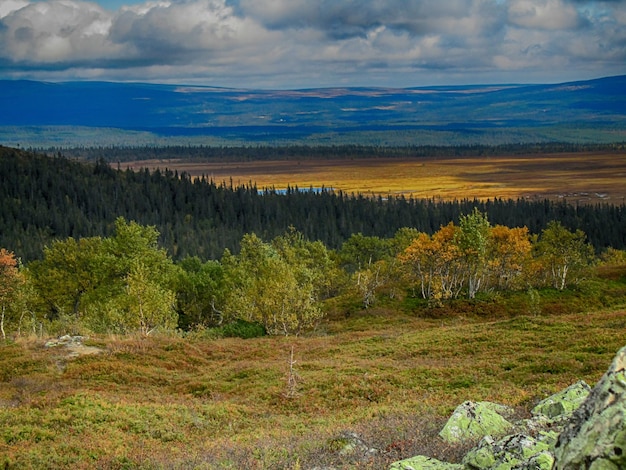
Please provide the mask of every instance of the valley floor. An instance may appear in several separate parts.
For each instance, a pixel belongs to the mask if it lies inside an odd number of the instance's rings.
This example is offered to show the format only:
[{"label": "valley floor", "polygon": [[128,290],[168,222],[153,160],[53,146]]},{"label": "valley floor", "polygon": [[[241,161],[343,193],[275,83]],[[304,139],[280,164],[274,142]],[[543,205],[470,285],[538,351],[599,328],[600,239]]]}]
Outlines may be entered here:
[{"label": "valley floor", "polygon": [[232,181],[235,186],[253,183],[259,188],[327,188],[348,193],[381,196],[393,195],[417,198],[432,198],[444,200],[465,199],[524,198],[534,200],[566,200],[572,203],[590,203],[605,202],[621,204],[626,196],[626,187],[623,183],[626,176],[626,155],[606,152],[578,152],[554,154],[475,157],[443,157],[347,159],[267,160],[240,162],[188,162],[184,160],[145,160],[125,163],[122,167],[134,169],[146,168],[185,172],[194,177],[204,176],[218,183]]}]

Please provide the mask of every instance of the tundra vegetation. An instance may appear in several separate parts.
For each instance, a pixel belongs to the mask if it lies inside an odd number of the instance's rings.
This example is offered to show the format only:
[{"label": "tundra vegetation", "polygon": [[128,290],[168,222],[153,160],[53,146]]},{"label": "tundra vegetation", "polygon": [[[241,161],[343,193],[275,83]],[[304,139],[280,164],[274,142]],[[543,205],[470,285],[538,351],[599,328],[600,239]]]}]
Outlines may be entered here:
[{"label": "tundra vegetation", "polygon": [[[313,468],[320,465],[337,468],[387,468],[393,461],[424,454],[449,462],[458,462],[468,449],[462,445],[443,444],[437,435],[456,406],[468,399],[493,401],[515,407],[522,417],[541,399],[581,379],[595,384],[622,343],[626,330],[624,300],[626,293],[626,267],[622,253],[611,253],[611,260],[621,258],[621,265],[602,262],[583,280],[560,291],[550,287],[447,300],[430,307],[418,297],[379,295],[374,306],[364,310],[357,299],[330,300],[326,317],[311,331],[295,336],[265,336],[242,339],[252,331],[249,325],[235,322],[221,328],[199,327],[186,331],[155,331],[147,336],[139,329],[136,334],[112,335],[89,334],[82,342],[101,353],[70,358],[70,351],[61,346],[43,347],[44,340],[26,330],[8,329],[7,340],[0,343],[0,408],[2,464],[8,468],[187,468],[228,469]],[[343,451],[348,433],[354,433],[378,452],[367,456]]]},{"label": "tundra vegetation", "polygon": [[[319,465],[340,468],[384,468],[394,461],[421,453],[455,463],[468,449],[440,442],[436,436],[449,413],[465,399],[494,401],[516,407],[522,416],[542,398],[581,379],[594,384],[621,345],[625,332],[626,254],[621,247],[595,248],[582,230],[567,228],[561,220],[547,221],[541,231],[492,222],[489,213],[476,206],[430,231],[406,225],[387,237],[354,232],[335,248],[292,227],[273,237],[251,231],[240,238],[237,250],[225,249],[219,258],[209,259],[188,255],[176,257],[164,248],[158,228],[117,216],[108,235],[57,238],[24,264],[9,245],[0,251],[0,299],[3,339],[0,345],[0,463],[8,468],[311,468]],[[355,434],[377,452],[362,455],[345,450],[345,436]],[[46,339],[66,336],[68,343]],[[244,199],[253,193],[233,191]],[[97,165],[99,173],[114,171]]]}]

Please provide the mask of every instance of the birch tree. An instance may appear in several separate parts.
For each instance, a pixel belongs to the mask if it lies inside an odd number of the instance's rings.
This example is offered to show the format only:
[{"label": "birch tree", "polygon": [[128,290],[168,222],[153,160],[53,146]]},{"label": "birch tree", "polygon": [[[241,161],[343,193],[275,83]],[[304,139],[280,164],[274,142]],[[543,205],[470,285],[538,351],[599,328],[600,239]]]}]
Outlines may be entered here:
[{"label": "birch tree", "polygon": [[532,247],[530,236],[527,227],[521,227],[511,228],[500,225],[496,225],[490,229],[489,258],[489,269],[495,285],[499,290],[512,289],[523,287],[526,279],[526,273],[530,264]]},{"label": "birch tree", "polygon": [[467,280],[468,297],[473,299],[481,287],[487,274],[489,236],[490,224],[486,216],[476,208],[471,214],[465,215],[460,218],[459,226],[459,230],[456,235],[456,242],[458,245],[465,271],[465,276]]},{"label": "birch tree", "polygon": [[426,299],[433,299],[439,301],[457,297],[463,288],[465,277],[462,262],[462,253],[457,242],[460,232],[460,228],[451,222],[431,236],[421,232],[398,257],[408,271],[409,276],[419,283],[422,297]]},{"label": "birch tree", "polygon": [[152,279],[152,273],[142,262],[136,262],[126,277],[127,314],[125,316],[125,323],[132,329],[138,330],[144,335],[148,335],[157,328],[168,330],[175,329],[177,322],[177,316],[174,310],[175,298],[175,293]]},{"label": "birch tree", "polygon": [[404,267],[410,281],[419,283],[421,296],[424,300],[434,296],[433,287],[435,271],[437,267],[437,262],[438,254],[432,239],[427,233],[419,233],[405,250],[397,256]]},{"label": "birch tree", "polygon": [[229,294],[226,300],[225,311],[231,319],[241,319],[262,324],[268,333],[274,335],[298,335],[305,329],[314,326],[324,315],[319,304],[319,286],[317,282],[320,278],[311,261],[304,256],[297,262],[284,253],[284,247],[279,249],[263,241],[254,234],[248,234],[242,238],[240,254],[236,257],[227,253],[222,259],[229,288]]},{"label": "birch tree", "polygon": [[537,255],[547,272],[553,287],[559,290],[564,290],[571,279],[578,280],[592,261],[594,256],[593,247],[586,242],[586,235],[582,230],[570,231],[557,221],[552,221],[541,233],[536,248]]},{"label": "birch tree", "polygon": [[18,261],[13,253],[3,248],[0,251],[0,332],[4,341],[6,339],[5,322],[8,312],[11,308],[12,304],[16,298],[19,290],[24,281],[22,273],[18,270]]}]

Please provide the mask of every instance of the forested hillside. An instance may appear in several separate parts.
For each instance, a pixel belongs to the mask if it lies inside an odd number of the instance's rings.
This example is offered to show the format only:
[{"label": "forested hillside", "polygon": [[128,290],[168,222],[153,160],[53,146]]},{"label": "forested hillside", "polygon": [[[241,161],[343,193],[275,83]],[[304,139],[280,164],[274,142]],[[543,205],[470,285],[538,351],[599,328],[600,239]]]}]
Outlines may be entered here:
[{"label": "forested hillside", "polygon": [[391,238],[401,227],[410,227],[429,234],[477,208],[487,214],[492,223],[511,227],[526,226],[531,233],[539,233],[552,220],[559,220],[567,229],[584,231],[597,251],[609,246],[619,249],[626,247],[626,209],[625,205],[571,206],[565,203],[500,200],[444,202],[431,200],[408,200],[403,198],[375,199],[326,191],[317,193],[292,189],[283,194],[254,187],[233,187],[166,171],[123,171],[112,169],[106,161],[84,163],[57,156],[51,157],[41,154],[0,147],[0,246],[12,251],[25,262],[42,257],[42,248],[54,239],[107,236],[113,233],[115,218],[120,217],[156,227],[160,234],[159,241],[175,260],[193,254],[203,259],[218,259],[226,248],[237,253],[243,234],[255,232],[262,239],[269,239],[284,233],[291,225],[311,240],[319,240],[332,249],[337,248],[353,234]]},{"label": "forested hillside", "polygon": [[497,145],[501,144],[564,141],[574,143],[611,143],[624,140],[625,102],[624,97],[625,75],[592,80],[555,84],[463,86],[396,89],[386,88],[328,88],[297,90],[273,90],[235,89],[159,84],[99,82],[36,82],[20,80],[0,80],[0,142],[15,146],[19,144],[27,147],[115,145],[172,145],[264,145],[281,146],[288,145],[364,144],[380,146],[423,145]]},{"label": "forested hillside", "polygon": [[486,157],[490,156],[548,154],[567,152],[600,151],[610,153],[623,152],[626,147],[626,142],[606,143],[589,143],[581,144],[562,142],[521,144],[520,143],[496,145],[416,145],[394,146],[348,145],[317,146],[297,145],[271,146],[203,146],[179,145],[113,146],[58,148],[52,147],[45,150],[50,153],[62,152],[66,157],[97,161],[103,159],[112,163],[157,159],[161,160],[174,159],[182,159],[186,161],[199,162],[264,160],[351,159],[375,158],[464,157]]}]

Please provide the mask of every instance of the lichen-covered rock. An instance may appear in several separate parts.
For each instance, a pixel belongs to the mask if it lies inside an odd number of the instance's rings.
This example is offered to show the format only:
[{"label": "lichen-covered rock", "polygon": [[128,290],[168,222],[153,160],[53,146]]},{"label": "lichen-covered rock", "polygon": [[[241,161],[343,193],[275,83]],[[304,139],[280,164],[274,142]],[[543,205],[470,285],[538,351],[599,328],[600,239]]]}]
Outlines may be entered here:
[{"label": "lichen-covered rock", "polygon": [[377,453],[377,450],[369,447],[365,441],[356,433],[348,431],[344,431],[339,436],[332,439],[328,442],[328,448],[333,451],[335,451],[342,455],[358,456],[363,457]]},{"label": "lichen-covered rock", "polygon": [[591,392],[586,400],[573,415],[560,435],[555,450],[555,470],[575,470],[580,469],[603,470],[614,470],[626,468],[626,347],[623,347],[617,354],[608,370]]},{"label": "lichen-covered rock", "polygon": [[551,452],[547,451],[542,451],[529,459],[514,467],[514,470],[551,470],[553,467],[555,458]]},{"label": "lichen-covered rock", "polygon": [[470,468],[477,469],[490,469],[496,462],[496,455],[495,442],[491,436],[486,436],[479,442],[478,446],[470,451],[463,460],[464,465]]},{"label": "lichen-covered rock", "polygon": [[[481,439],[477,446],[465,455],[462,465],[445,463],[428,457],[419,456],[393,463],[389,470],[429,470],[433,469],[450,470],[610,470],[626,469],[626,346],[617,355],[607,372],[592,391],[583,380],[543,400],[532,410],[533,418],[512,424],[504,417],[510,415],[512,410],[501,405],[487,402],[465,402],[457,408],[439,434],[446,442],[455,443],[475,439]],[[496,440],[494,437],[505,435],[508,431],[517,433]]]},{"label": "lichen-covered rock", "polygon": [[67,352],[66,357],[71,359],[82,356],[99,354],[103,352],[103,350],[99,348],[91,346],[87,346],[82,343],[89,338],[80,336],[72,336],[67,335],[54,339],[48,340],[43,346],[48,349],[53,348],[61,348]]},{"label": "lichen-covered rock", "polygon": [[86,338],[82,336],[75,336],[65,335],[56,339],[52,339],[47,341],[44,346],[46,348],[51,348],[61,346],[65,346],[78,344],[82,344]]},{"label": "lichen-covered rock", "polygon": [[462,470],[464,465],[443,462],[433,458],[422,456],[418,456],[395,462],[389,467],[389,470]]},{"label": "lichen-covered rock", "polygon": [[535,437],[539,441],[545,443],[551,451],[554,451],[559,435],[559,432],[553,431],[545,431],[541,430],[543,431],[539,431]]},{"label": "lichen-covered rock", "polygon": [[587,383],[582,380],[539,402],[532,411],[533,416],[537,416],[541,415],[553,420],[558,419],[567,419],[579,408],[589,395],[591,388]]},{"label": "lichen-covered rock", "polygon": [[464,458],[463,463],[468,469],[483,470],[509,470],[526,464],[530,460],[549,449],[548,445],[531,437],[520,434],[514,434],[496,441],[489,437],[483,438],[477,447],[470,451]]},{"label": "lichen-covered rock", "polygon": [[439,434],[440,437],[449,443],[455,443],[467,440],[479,439],[485,436],[503,436],[512,429],[513,425],[501,415],[507,413],[508,409],[502,405],[488,402],[475,402],[467,401],[457,407]]}]

